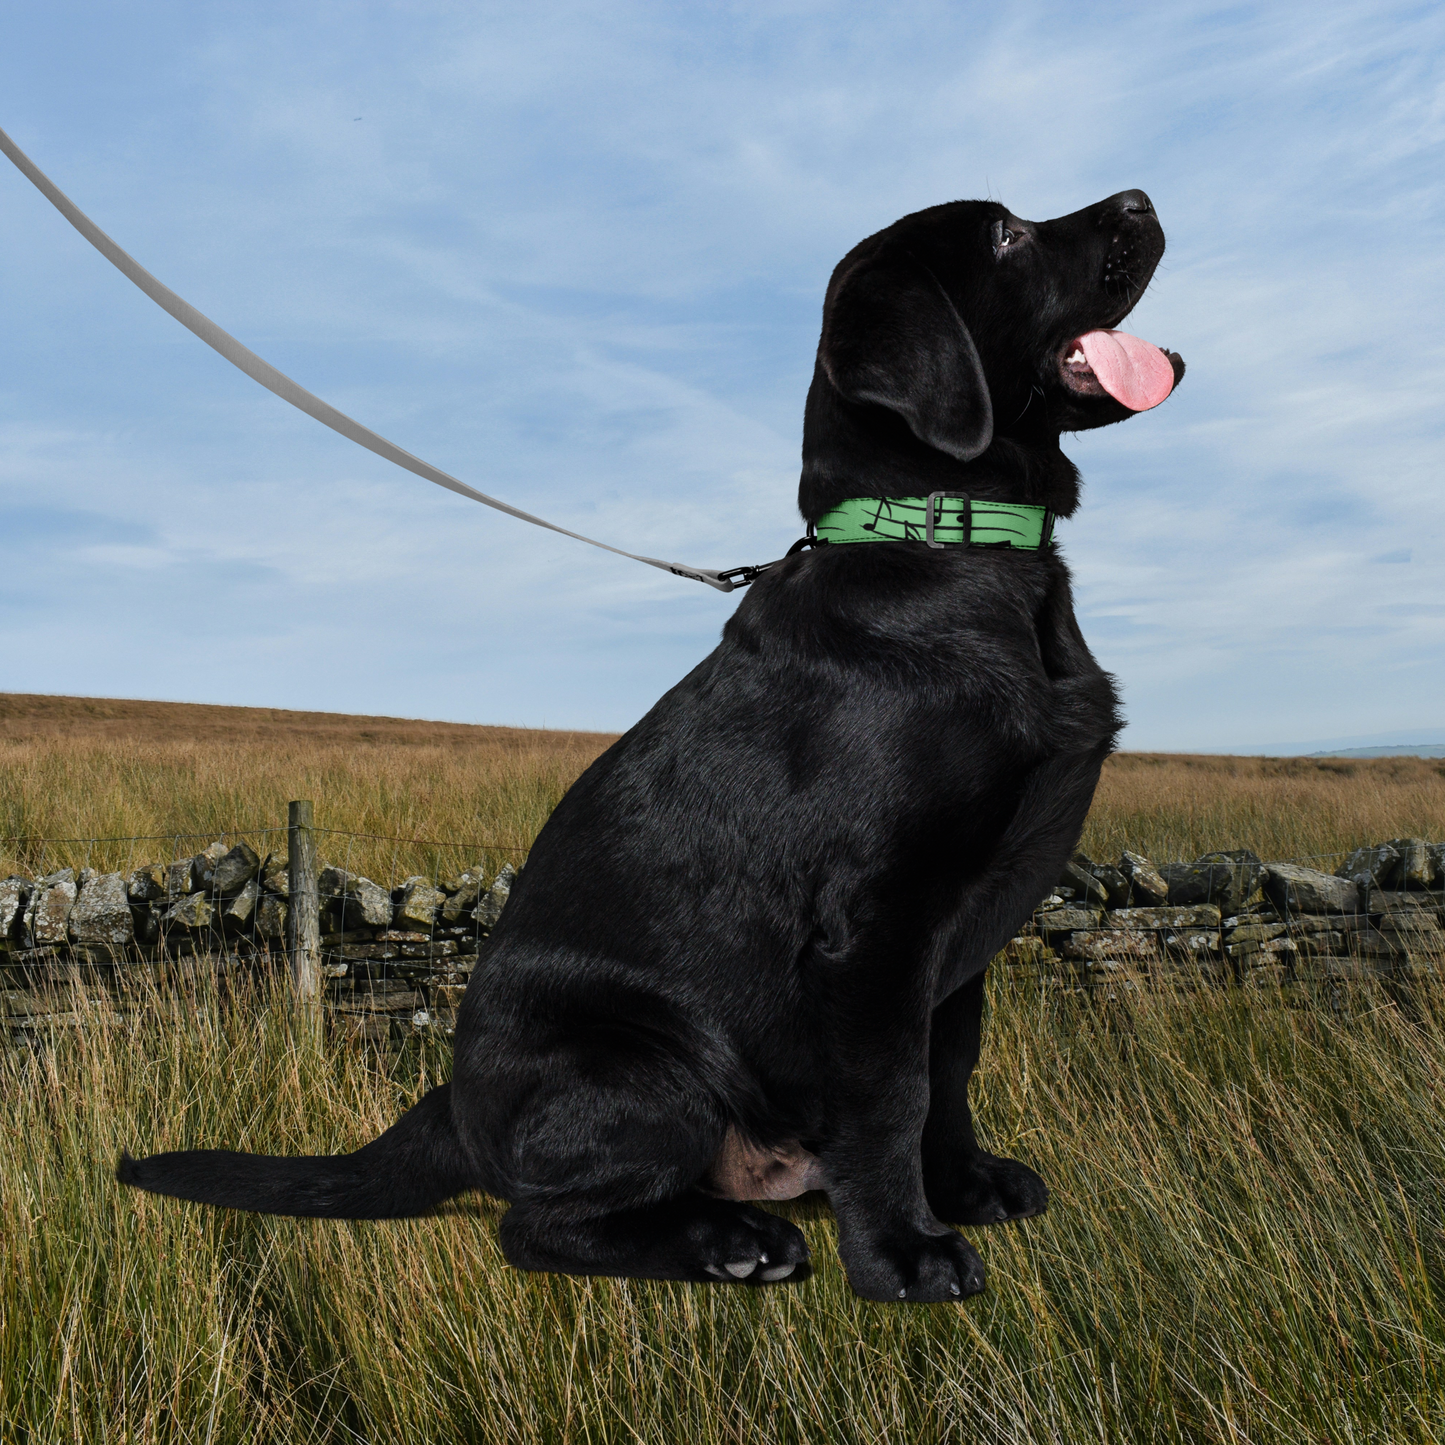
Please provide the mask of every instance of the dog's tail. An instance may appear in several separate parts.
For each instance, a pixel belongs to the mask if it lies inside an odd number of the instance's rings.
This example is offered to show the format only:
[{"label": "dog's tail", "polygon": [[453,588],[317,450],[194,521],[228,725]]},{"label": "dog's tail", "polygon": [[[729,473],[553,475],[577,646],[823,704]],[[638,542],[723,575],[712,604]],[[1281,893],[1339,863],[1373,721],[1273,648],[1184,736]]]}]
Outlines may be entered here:
[{"label": "dog's tail", "polygon": [[446,1199],[479,1184],[461,1149],[452,1114],[449,1082],[431,1090],[380,1137],[351,1155],[279,1157],[213,1150],[171,1152],[136,1160],[123,1153],[117,1172],[119,1181],[152,1192],[224,1207],[280,1215],[362,1219],[409,1217],[425,1213]]}]

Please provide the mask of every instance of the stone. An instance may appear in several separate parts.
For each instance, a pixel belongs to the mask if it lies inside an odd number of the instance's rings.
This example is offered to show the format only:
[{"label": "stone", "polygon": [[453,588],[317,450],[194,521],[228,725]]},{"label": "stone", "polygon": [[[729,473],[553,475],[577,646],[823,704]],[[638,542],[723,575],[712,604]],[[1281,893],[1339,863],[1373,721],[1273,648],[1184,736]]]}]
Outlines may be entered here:
[{"label": "stone", "polygon": [[388,928],[394,919],[390,892],[363,876],[356,880],[354,890],[345,901],[345,920],[347,928],[358,927]]},{"label": "stone", "polygon": [[443,918],[447,924],[455,924],[473,911],[485,887],[485,874],[483,869],[479,866],[464,873],[455,881],[457,886],[452,890],[442,910]]},{"label": "stone", "polygon": [[449,896],[455,895],[476,880],[484,877],[485,869],[483,864],[478,863],[468,866],[459,873],[438,881],[436,886]]},{"label": "stone", "polygon": [[1287,924],[1291,936],[1304,937],[1313,933],[1342,932],[1347,936],[1350,932],[1369,927],[1369,917],[1363,913],[1351,914],[1302,914],[1292,917]]},{"label": "stone", "polygon": [[1007,964],[1017,966],[1038,966],[1045,962],[1051,953],[1041,938],[1019,936],[1012,939],[1005,947],[1001,956]]},{"label": "stone", "polygon": [[1263,942],[1286,935],[1287,927],[1284,923],[1243,924],[1225,934],[1226,943]]},{"label": "stone", "polygon": [[1249,959],[1257,955],[1266,955],[1272,958],[1291,957],[1298,952],[1297,944],[1290,938],[1282,936],[1268,939],[1244,939],[1225,943],[1225,952],[1231,959],[1242,960]]},{"label": "stone", "polygon": [[473,966],[468,962],[456,960],[449,960],[444,962],[442,971],[431,970],[420,975],[421,981],[429,987],[437,987],[445,985],[454,985],[465,986],[469,979]]},{"label": "stone", "polygon": [[322,900],[336,900],[342,916],[342,926],[346,929],[387,927],[392,923],[393,911],[390,892],[363,876],[350,874],[346,870],[329,866],[322,869],[318,881],[318,894]]},{"label": "stone", "polygon": [[160,918],[168,905],[162,901],[132,908],[132,915],[136,942],[143,945],[150,945],[157,942],[160,929]]},{"label": "stone", "polygon": [[1171,863],[1163,865],[1158,872],[1168,885],[1168,903],[1175,906],[1210,903],[1218,905],[1225,914],[1237,912],[1259,885],[1262,862],[1252,851],[1244,849],[1207,853],[1191,863]]},{"label": "stone", "polygon": [[1359,911],[1361,900],[1359,887],[1352,879],[1344,878],[1294,864],[1272,863],[1263,872],[1264,891],[1276,908],[1285,916],[1300,914],[1354,913]]},{"label": "stone", "polygon": [[1073,933],[1061,942],[1060,951],[1064,957],[1077,960],[1130,960],[1147,961],[1157,959],[1160,953],[1153,934],[1136,932],[1099,930]]},{"label": "stone", "polygon": [[269,860],[264,866],[261,873],[263,887],[270,892],[285,897],[289,896],[289,859]]},{"label": "stone", "polygon": [[254,877],[245,882],[235,895],[225,900],[220,906],[220,912],[223,923],[233,928],[242,929],[250,924],[255,910],[259,894],[258,885]]},{"label": "stone", "polygon": [[1106,906],[1111,909],[1119,909],[1127,906],[1130,901],[1130,883],[1124,874],[1112,865],[1092,863],[1083,866],[1106,891]]},{"label": "stone", "polygon": [[432,989],[432,1003],[437,1009],[454,1010],[460,1006],[465,990],[465,985],[458,986],[452,985],[442,985]]},{"label": "stone", "polygon": [[1308,961],[1305,971],[1309,978],[1320,981],[1371,981],[1387,975],[1390,970],[1388,963],[1383,964],[1379,961],[1339,955],[1314,957]]},{"label": "stone", "polygon": [[127,879],[127,895],[131,903],[138,905],[146,904],[167,897],[167,869],[162,864],[148,864],[131,871]]},{"label": "stone", "polygon": [[70,935],[76,943],[124,946],[134,940],[134,925],[125,877],[119,872],[93,877],[82,886],[69,918]]},{"label": "stone", "polygon": [[1239,926],[1278,922],[1282,921],[1277,911],[1272,906],[1256,904],[1238,914],[1224,918],[1222,928],[1231,929]]},{"label": "stone", "polygon": [[214,908],[204,893],[193,893],[179,900],[166,911],[162,921],[167,927],[178,927],[195,930],[210,927],[214,917]]},{"label": "stone", "polygon": [[387,1015],[349,1014],[342,1013],[333,1017],[332,1024],[334,1029],[344,1042],[358,1044],[384,1045],[390,1040],[391,1022]]},{"label": "stone", "polygon": [[1108,912],[1105,925],[1112,929],[1141,930],[1193,928],[1219,929],[1221,921],[1221,911],[1217,906],[1203,904],[1189,907],[1159,907],[1120,909]]},{"label": "stone", "polygon": [[444,942],[417,944],[408,944],[398,945],[401,955],[408,959],[427,959],[453,956],[458,952],[456,943],[449,940]]},{"label": "stone", "polygon": [[231,849],[216,863],[212,878],[212,889],[223,896],[237,894],[256,877],[261,865],[261,860],[258,854],[242,841]]},{"label": "stone", "polygon": [[191,875],[192,888],[196,890],[210,889],[213,885],[214,871],[228,850],[223,842],[218,840],[205,848],[191,859]]},{"label": "stone", "polygon": [[1399,912],[1385,915],[1380,922],[1380,931],[1420,941],[1415,946],[1422,946],[1431,939],[1445,940],[1445,936],[1435,913],[1422,911],[1417,913]]},{"label": "stone", "polygon": [[407,984],[399,989],[392,989],[383,983],[366,988],[357,988],[348,994],[336,993],[334,1006],[341,1012],[363,1012],[410,1013],[425,1005],[424,995]]},{"label": "stone", "polygon": [[1217,957],[1221,950],[1221,934],[1216,931],[1185,931],[1181,932],[1161,932],[1160,939],[1168,954],[1194,958]]},{"label": "stone", "polygon": [[33,947],[66,943],[68,934],[68,919],[77,897],[78,890],[74,878],[74,870],[66,869],[37,880],[27,905],[24,917],[24,925]]},{"label": "stone", "polygon": [[1391,881],[1396,888],[1414,888],[1427,889],[1434,886],[1439,870],[1438,863],[1427,840],[1420,838],[1391,839],[1387,845],[1400,856]]},{"label": "stone", "polygon": [[481,929],[489,929],[495,926],[509,897],[512,885],[518,873],[511,863],[503,865],[487,894],[478,902],[475,913],[475,921]]},{"label": "stone", "polygon": [[1354,881],[1365,886],[1384,886],[1392,881],[1399,861],[1399,854],[1391,844],[1379,844],[1355,849],[1336,870],[1336,876]]},{"label": "stone", "polygon": [[401,957],[399,945],[376,943],[349,943],[337,945],[326,945],[323,940],[323,945],[341,958],[353,960],[360,959],[388,959]]},{"label": "stone", "polygon": [[286,924],[288,905],[286,899],[273,892],[260,894],[256,909],[256,932],[259,937],[270,940],[284,940],[286,935]]},{"label": "stone", "polygon": [[400,892],[401,896],[395,911],[395,920],[398,926],[429,930],[435,925],[437,911],[445,904],[446,896],[426,879],[419,876],[413,876],[403,882]]},{"label": "stone", "polygon": [[343,897],[353,887],[358,878],[344,869],[323,863],[318,876],[317,887],[318,897],[323,899]]},{"label": "stone", "polygon": [[1404,951],[1401,944],[1395,936],[1372,928],[1358,930],[1351,938],[1351,949],[1361,957],[1390,958],[1398,956]]},{"label": "stone", "polygon": [[1058,907],[1035,914],[1036,925],[1041,931],[1049,933],[1096,929],[1103,926],[1104,910],[1100,908]]},{"label": "stone", "polygon": [[173,861],[167,868],[165,896],[172,901],[187,895],[192,891],[193,869],[194,860],[190,858]]},{"label": "stone", "polygon": [[1251,990],[1278,990],[1288,983],[1291,971],[1287,966],[1275,963],[1272,959],[1269,963],[1249,968],[1243,973],[1240,980],[1241,986]]},{"label": "stone", "polygon": [[16,925],[23,917],[25,905],[34,885],[31,879],[18,876],[12,876],[0,881],[0,939],[11,937],[16,930]]},{"label": "stone", "polygon": [[1121,854],[1118,869],[1128,882],[1130,890],[1129,903],[1135,906],[1162,906],[1168,902],[1169,885],[1152,862],[1146,856],[1126,851]]},{"label": "stone", "polygon": [[1295,941],[1301,956],[1309,957],[1338,955],[1346,951],[1349,945],[1350,934],[1342,931],[1331,930],[1318,932],[1303,933],[1296,936]]},{"label": "stone", "polygon": [[0,991],[0,1011],[9,1016],[40,1016],[54,1012],[63,1007],[63,1003],[53,995],[23,989]]},{"label": "stone", "polygon": [[1442,895],[1435,892],[1410,892],[1370,889],[1367,907],[1368,913],[1385,915],[1402,914],[1413,916],[1419,914],[1436,915],[1442,907]]},{"label": "stone", "polygon": [[1065,866],[1057,885],[1072,890],[1076,898],[1084,903],[1102,907],[1108,903],[1108,890],[1088,869],[1093,865],[1080,853]]}]

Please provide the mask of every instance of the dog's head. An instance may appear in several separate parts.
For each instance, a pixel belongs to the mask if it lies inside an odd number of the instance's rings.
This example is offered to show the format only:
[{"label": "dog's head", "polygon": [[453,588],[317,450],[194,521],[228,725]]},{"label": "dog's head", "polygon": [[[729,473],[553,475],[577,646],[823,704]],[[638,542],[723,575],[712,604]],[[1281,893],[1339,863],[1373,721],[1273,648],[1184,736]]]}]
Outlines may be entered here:
[{"label": "dog's head", "polygon": [[1164,234],[1149,199],[1140,191],[1126,191],[1071,215],[1041,223],[1022,220],[994,201],[959,201],[910,215],[860,244],[837,266],[828,288],[817,365],[805,417],[803,511],[811,516],[846,495],[914,494],[926,488],[964,485],[962,468],[980,459],[987,470],[1048,471],[1028,454],[1056,448],[1060,433],[1107,425],[1162,403],[1185,373],[1180,357],[1115,329],[1143,294],[1165,249]]}]

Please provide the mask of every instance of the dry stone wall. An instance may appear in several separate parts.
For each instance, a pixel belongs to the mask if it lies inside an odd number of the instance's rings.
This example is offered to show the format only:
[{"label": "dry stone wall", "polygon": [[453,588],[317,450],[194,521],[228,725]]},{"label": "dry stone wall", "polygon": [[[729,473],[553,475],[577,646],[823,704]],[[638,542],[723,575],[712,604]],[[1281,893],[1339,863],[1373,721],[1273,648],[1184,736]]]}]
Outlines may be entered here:
[{"label": "dry stone wall", "polygon": [[[1291,982],[1445,978],[1445,844],[1407,837],[1356,849],[1332,874],[1293,862],[1266,862],[1244,849],[1159,865],[1130,850],[1110,865],[1077,854],[1003,958],[1015,969],[1068,987],[1112,993],[1145,985],[1275,985]],[[111,873],[66,869],[39,877],[13,876],[0,880],[0,1006],[10,1036],[34,1033],[61,1021],[79,1021],[98,990],[117,995],[187,959],[222,967],[279,965],[285,950],[289,872],[286,859],[260,856],[247,845],[217,842],[192,857]],[[490,877],[480,864],[438,881],[415,875],[392,887],[323,863],[318,872],[322,969],[333,1026],[344,1036],[379,1042],[413,1029],[449,1031],[481,942],[499,919],[517,872],[509,863]]]},{"label": "dry stone wall", "polygon": [[1144,984],[1239,984],[1249,987],[1290,983],[1445,977],[1445,844],[1405,837],[1355,850],[1331,873],[1292,862],[1265,862],[1246,849],[1209,853],[1191,863],[1154,864],[1144,856],[1126,851],[1117,864],[1097,863],[1079,853],[1065,868],[1057,886],[1005,952],[1008,962],[1081,988],[1114,991]]},{"label": "dry stone wall", "polygon": [[[99,990],[119,995],[187,960],[202,960],[220,967],[280,964],[285,951],[289,899],[287,859],[262,858],[244,842],[229,848],[219,841],[192,857],[113,873],[68,869],[37,877],[11,876],[0,881],[0,999],[8,1032],[23,1034],[77,1019]],[[321,933],[320,959],[330,1013],[338,1032],[380,1042],[408,1029],[450,1030],[479,946],[500,917],[517,870],[508,863],[490,877],[480,864],[438,881],[414,875],[393,888],[324,863],[318,873]]]}]

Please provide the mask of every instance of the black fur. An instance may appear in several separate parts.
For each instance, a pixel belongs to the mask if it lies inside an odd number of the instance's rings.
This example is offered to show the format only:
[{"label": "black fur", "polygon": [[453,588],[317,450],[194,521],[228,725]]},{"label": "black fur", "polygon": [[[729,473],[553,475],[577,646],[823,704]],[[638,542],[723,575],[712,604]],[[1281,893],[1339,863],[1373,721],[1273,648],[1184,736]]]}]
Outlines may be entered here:
[{"label": "black fur", "polygon": [[[697,1280],[783,1274],[807,1257],[801,1233],[782,1218],[707,1190],[717,1160],[734,1147],[810,1151],[837,1215],[842,1255],[854,1289],[873,1299],[951,1300],[983,1288],[980,1258],[947,1223],[984,1224],[1041,1212],[1048,1191],[1028,1166],[984,1152],[974,1134],[966,1090],[979,1053],[984,969],[1057,878],[1076,841],[1118,723],[1113,688],[1086,648],[1072,613],[1067,569],[1055,551],[931,550],[918,542],[823,547],[788,558],[751,587],[713,652],[576,782],[541,832],[500,923],[481,952],[458,1018],[453,1075],[377,1141],[342,1159],[277,1159],[202,1151],[123,1161],[120,1178],[143,1188],[242,1209],[362,1218],[415,1214],[468,1187],[511,1201],[500,1235],[509,1260],[523,1269]],[[1131,413],[1061,367],[1073,337],[1123,319],[1152,275],[1165,242],[1146,197],[1129,191],[1059,221],[1029,224],[992,202],[955,202],[907,217],[855,248],[833,273],[805,423],[800,508],[808,520],[849,496],[917,495],[940,488],[1074,512],[1079,476],[1059,447],[1059,433],[1117,421]]]}]

